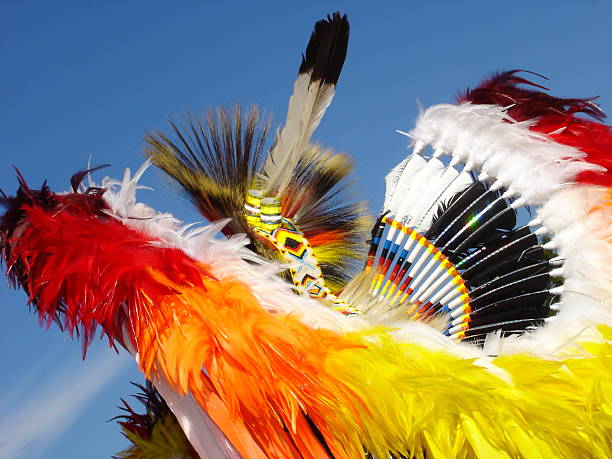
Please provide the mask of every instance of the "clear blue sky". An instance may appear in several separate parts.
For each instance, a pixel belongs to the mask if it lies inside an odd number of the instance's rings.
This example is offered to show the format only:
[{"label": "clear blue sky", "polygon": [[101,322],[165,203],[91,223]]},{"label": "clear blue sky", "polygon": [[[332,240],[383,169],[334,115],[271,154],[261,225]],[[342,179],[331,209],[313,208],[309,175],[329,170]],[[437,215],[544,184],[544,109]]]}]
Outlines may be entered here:
[{"label": "clear blue sky", "polygon": [[[11,166],[18,166],[33,187],[47,179],[54,190],[67,190],[69,175],[85,166],[90,155],[95,163],[112,163],[103,174],[119,176],[125,167],[136,168],[141,162],[142,133],[147,129],[165,128],[168,117],[218,104],[256,103],[269,109],[279,123],[284,118],[287,100],[314,21],[337,9],[348,13],[352,29],[348,55],[336,97],[314,138],[319,142],[355,156],[358,199],[368,200],[374,213],[383,200],[383,175],[406,154],[405,139],[393,130],[410,130],[418,112],[416,99],[424,105],[453,101],[457,90],[475,84],[492,70],[524,68],[549,76],[552,93],[568,97],[601,95],[600,102],[605,111],[612,112],[612,38],[610,34],[611,1],[437,1],[357,2],[240,2],[166,1],[4,1],[0,5],[0,188],[13,194],[17,184]],[[0,457],[78,459],[107,458],[127,444],[114,423],[104,422],[118,413],[114,405],[133,391],[127,381],[139,378],[130,358],[113,356],[104,343],[93,346],[86,362],[80,362],[80,346],[53,328],[44,332],[26,306],[24,293],[10,291],[3,276],[0,291]],[[171,211],[186,222],[200,218],[171,193],[157,172],[151,170],[142,181],[158,191],[143,191],[139,198],[160,210]]]}]

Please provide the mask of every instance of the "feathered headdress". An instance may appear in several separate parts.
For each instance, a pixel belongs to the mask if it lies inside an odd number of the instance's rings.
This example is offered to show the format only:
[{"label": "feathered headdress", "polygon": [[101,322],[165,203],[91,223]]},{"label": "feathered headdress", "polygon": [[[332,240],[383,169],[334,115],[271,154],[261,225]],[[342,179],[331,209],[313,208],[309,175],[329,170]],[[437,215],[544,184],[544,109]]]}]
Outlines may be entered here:
[{"label": "feathered headdress", "polygon": [[[534,85],[514,72],[502,73],[462,95],[457,105],[440,104],[423,111],[410,135],[413,152],[387,175],[385,201],[370,236],[368,256],[359,253],[363,216],[360,206],[346,205],[338,193],[349,170],[347,159],[312,146],[310,137],[330,101],[346,51],[348,21],[336,14],[316,24],[298,75],[285,126],[279,131],[267,157],[263,159],[269,122],[260,122],[258,111],[220,110],[188,119],[186,130],[173,126],[174,135],[148,134],[145,154],[177,183],[211,224],[201,229],[188,228],[136,201],[136,185],[143,171],[117,182],[105,178],[100,186],[78,187],[84,173],[74,176],[72,193],[54,194],[46,186],[32,191],[22,178],[16,197],[3,197],[7,211],[0,222],[1,246],[10,279],[24,289],[43,321],[57,320],[71,332],[78,331],[86,347],[97,326],[136,357],[139,366],[171,410],[194,450],[202,457],[339,457],[610,457],[611,399],[612,282],[609,268],[611,181],[608,169],[612,135],[593,99],[558,99],[524,86]],[[152,401],[143,417],[129,408],[121,426],[134,444],[127,457],[164,452],[155,434],[164,431],[188,454],[160,397],[148,386],[144,395]],[[293,286],[276,275],[279,266],[265,257],[288,265]],[[345,266],[351,266],[359,259],[365,268],[349,282]],[[230,238],[214,238],[220,230]]]}]

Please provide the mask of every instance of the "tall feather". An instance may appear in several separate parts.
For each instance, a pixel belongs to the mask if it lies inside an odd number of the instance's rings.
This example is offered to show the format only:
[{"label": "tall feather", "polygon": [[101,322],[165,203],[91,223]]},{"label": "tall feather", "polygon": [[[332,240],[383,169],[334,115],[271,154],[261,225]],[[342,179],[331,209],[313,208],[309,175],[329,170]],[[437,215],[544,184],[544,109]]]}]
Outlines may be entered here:
[{"label": "tall feather", "polygon": [[263,167],[266,193],[280,195],[292,178],[292,172],[306,151],[311,137],[333,97],[335,89],[347,52],[349,33],[349,24],[346,15],[342,16],[337,12],[327,18],[316,23],[301,64],[290,101],[285,125],[278,134]]}]

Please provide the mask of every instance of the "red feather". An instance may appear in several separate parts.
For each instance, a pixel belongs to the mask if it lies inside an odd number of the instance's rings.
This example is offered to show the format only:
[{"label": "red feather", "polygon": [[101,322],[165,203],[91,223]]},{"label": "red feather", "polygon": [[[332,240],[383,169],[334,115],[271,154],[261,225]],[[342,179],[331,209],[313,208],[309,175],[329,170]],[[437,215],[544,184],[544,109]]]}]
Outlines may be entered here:
[{"label": "red feather", "polygon": [[[166,275],[180,285],[202,286],[202,276],[207,274],[204,268],[179,249],[161,247],[159,241],[124,225],[118,220],[108,215],[108,207],[102,198],[103,190],[96,190],[88,193],[52,194],[45,185],[42,190],[32,191],[22,181],[16,198],[3,197],[4,205],[10,207],[0,221],[2,240],[2,251],[6,261],[9,278],[24,289],[29,297],[29,302],[37,308],[41,323],[49,326],[54,319],[71,334],[76,333],[82,340],[84,354],[99,324],[112,344],[114,340],[122,342],[124,324],[130,323],[132,327],[144,322],[137,319],[148,313],[149,299],[171,293],[170,289],[152,278],[150,268]],[[125,321],[128,315],[134,320]],[[131,333],[135,338],[139,333]]]},{"label": "red feather", "polygon": [[[576,115],[581,114],[601,122],[606,116],[597,104],[593,102],[596,98],[557,98],[541,91],[521,87],[518,85],[526,85],[546,90],[546,88],[516,75],[521,70],[513,70],[493,75],[474,89],[469,89],[459,95],[458,101],[476,104],[491,104],[508,107],[507,113],[515,121],[535,120],[531,129],[547,135],[556,142],[577,148],[586,154],[585,160],[591,163],[600,165],[606,168],[607,172],[582,172],[576,178],[577,182],[612,186],[612,144],[612,127]],[[541,76],[532,72],[528,72],[534,75]]]}]

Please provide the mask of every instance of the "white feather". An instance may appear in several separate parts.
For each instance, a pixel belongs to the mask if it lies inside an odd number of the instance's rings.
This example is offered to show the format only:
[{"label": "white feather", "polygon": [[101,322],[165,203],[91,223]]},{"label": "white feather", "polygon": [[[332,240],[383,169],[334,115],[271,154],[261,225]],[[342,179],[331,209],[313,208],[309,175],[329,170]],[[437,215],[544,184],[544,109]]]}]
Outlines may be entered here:
[{"label": "white feather", "polygon": [[470,175],[464,172],[459,173],[454,167],[445,166],[439,159],[435,158],[427,160],[418,154],[412,154],[390,172],[386,177],[387,189],[384,211],[389,211],[397,219],[420,231],[427,229],[430,225],[434,214],[439,204],[465,188],[472,182]]},{"label": "white feather", "polygon": [[383,211],[390,210],[390,203],[394,195],[396,188],[401,177],[405,169],[408,165],[412,157],[413,156],[409,155],[401,162],[390,171],[385,177],[385,197],[383,207]]},{"label": "white feather", "polygon": [[[414,188],[415,184],[422,176],[421,172],[424,170],[427,163],[423,157],[417,154],[412,154],[407,159],[406,164],[398,178],[393,189],[388,192],[390,198],[388,204],[385,204],[384,211],[389,211],[397,217],[400,215],[400,208],[409,200],[416,200],[418,196],[414,196],[410,191]],[[393,184],[393,178],[389,183]]]},{"label": "white feather", "polygon": [[299,74],[294,85],[294,90],[290,100],[285,125],[277,136],[275,144],[266,159],[262,171],[266,181],[266,192],[275,191],[279,193],[284,188],[291,178],[291,173],[306,150],[313,133],[333,98],[335,90],[335,84],[324,84],[321,80],[311,81],[312,73]]},{"label": "white feather", "polygon": [[421,210],[422,203],[428,199],[428,194],[430,193],[432,184],[444,168],[444,164],[439,159],[430,159],[420,171],[411,180],[409,189],[404,194],[399,196],[400,205],[396,213],[396,219],[406,223],[411,226],[419,217],[418,211]]},{"label": "white feather", "polygon": [[458,106],[442,104],[428,108],[420,117],[415,128],[409,133],[413,141],[431,145],[436,149],[447,152],[457,160],[463,162],[469,161],[489,175],[502,181],[507,187],[511,187],[527,200],[527,204],[539,204],[545,202],[552,193],[569,184],[579,172],[591,170],[600,172],[603,167],[582,161],[586,155],[578,149],[554,142],[545,136],[529,130],[533,122],[512,122],[502,107],[491,105],[479,105],[463,104]]}]

